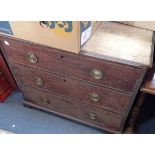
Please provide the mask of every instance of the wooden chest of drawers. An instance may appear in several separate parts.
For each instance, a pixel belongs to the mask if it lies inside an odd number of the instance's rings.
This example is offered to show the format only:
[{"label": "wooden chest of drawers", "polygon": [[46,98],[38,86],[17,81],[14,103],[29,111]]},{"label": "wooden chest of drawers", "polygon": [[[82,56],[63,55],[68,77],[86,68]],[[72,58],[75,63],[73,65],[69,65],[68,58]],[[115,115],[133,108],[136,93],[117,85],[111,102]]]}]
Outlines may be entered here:
[{"label": "wooden chest of drawers", "polygon": [[8,37],[0,36],[3,53],[11,69],[19,87],[23,93],[24,97],[24,104],[26,104],[52,112],[96,127],[102,129],[115,133],[119,133],[123,131],[124,125],[134,99],[145,73],[146,69],[145,67],[140,67],[132,66],[110,61],[97,59],[87,56],[74,54],[59,50],[50,48]]}]

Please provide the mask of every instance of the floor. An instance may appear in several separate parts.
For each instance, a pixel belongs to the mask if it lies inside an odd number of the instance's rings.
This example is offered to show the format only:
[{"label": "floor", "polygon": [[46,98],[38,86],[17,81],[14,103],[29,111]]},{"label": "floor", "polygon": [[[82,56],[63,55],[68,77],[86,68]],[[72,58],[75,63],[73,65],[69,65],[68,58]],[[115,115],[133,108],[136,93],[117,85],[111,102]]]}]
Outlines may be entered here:
[{"label": "floor", "polygon": [[[38,110],[27,108],[22,105],[22,99],[23,101],[22,95],[18,92],[14,92],[4,101],[5,102],[0,104],[0,129],[5,131],[10,132],[21,134],[102,134],[107,132],[105,132],[82,124],[53,115],[52,114],[43,112]],[[155,133],[155,97],[151,96],[147,96],[145,101],[142,107],[140,115],[139,120],[137,123],[137,126],[136,133]]]},{"label": "floor", "polygon": [[0,104],[0,129],[3,130],[10,132],[21,134],[88,134],[92,134],[107,133],[105,132],[101,131],[78,123],[55,115],[37,110],[24,107],[22,103],[23,99],[21,94],[18,92],[14,92],[4,101],[5,102]]}]

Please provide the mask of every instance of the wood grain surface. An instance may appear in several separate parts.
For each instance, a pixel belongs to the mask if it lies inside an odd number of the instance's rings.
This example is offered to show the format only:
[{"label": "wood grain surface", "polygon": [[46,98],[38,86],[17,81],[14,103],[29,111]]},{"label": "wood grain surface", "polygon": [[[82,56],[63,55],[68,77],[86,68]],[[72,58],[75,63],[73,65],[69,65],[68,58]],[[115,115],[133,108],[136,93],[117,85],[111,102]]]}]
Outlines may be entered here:
[{"label": "wood grain surface", "polygon": [[[106,129],[107,131],[114,132],[121,132],[120,129],[121,119],[121,115],[111,112],[98,108],[91,106],[88,105],[83,103],[70,100],[54,95],[50,93],[46,93],[37,89],[32,88],[28,87],[22,86],[22,89],[24,93],[25,99],[27,101],[29,101],[25,103],[41,109],[44,109],[63,116],[86,123],[87,124],[97,127],[101,129]],[[49,101],[48,104],[42,102],[41,98],[44,98],[48,100]],[[91,119],[90,117],[90,113],[96,114],[95,115],[96,119]]]},{"label": "wood grain surface", "polygon": [[154,42],[153,35],[153,31],[147,30],[118,23],[112,22],[102,22],[99,27],[89,41],[83,46],[82,51],[86,51],[82,54],[88,55],[95,56],[95,54],[99,55],[102,58],[109,59],[121,62],[128,64],[134,64],[132,63],[142,66],[151,66],[152,64],[153,56],[153,46]]},{"label": "wood grain surface", "polygon": [[[13,69],[16,75],[17,80],[22,84],[38,88],[43,90],[46,91],[64,96],[65,98],[69,98],[73,99],[102,108],[122,114],[126,109],[129,103],[129,101],[131,97],[131,95],[125,94],[121,92],[90,84],[80,81],[75,80],[67,77],[49,73],[44,71],[36,70],[32,68],[24,66],[12,64]],[[93,101],[90,96],[93,92],[94,93],[98,95],[100,99],[98,100],[100,101]],[[43,82],[43,86],[38,86],[36,83],[36,78],[41,78]]]},{"label": "wood grain surface", "polygon": [[[136,67],[130,66],[125,65],[113,62],[100,60],[95,58],[93,58],[86,56],[82,56],[75,54],[68,53],[63,51],[50,48],[44,48],[33,44],[20,42],[12,39],[4,38],[2,39],[3,46],[6,50],[7,57],[8,61],[12,63],[16,63],[28,66],[35,67],[36,69],[40,69],[59,74],[62,74],[73,78],[91,82],[92,83],[109,87],[115,88],[129,92],[133,92],[134,86],[141,73],[141,69]],[[101,71],[103,74],[103,78],[100,80],[96,80],[92,78],[91,73],[92,69],[97,69]],[[27,54],[31,52],[37,57],[38,61],[38,62],[34,64],[29,62],[27,59]],[[9,42],[9,46],[8,46],[4,44],[4,40],[8,42]]]}]

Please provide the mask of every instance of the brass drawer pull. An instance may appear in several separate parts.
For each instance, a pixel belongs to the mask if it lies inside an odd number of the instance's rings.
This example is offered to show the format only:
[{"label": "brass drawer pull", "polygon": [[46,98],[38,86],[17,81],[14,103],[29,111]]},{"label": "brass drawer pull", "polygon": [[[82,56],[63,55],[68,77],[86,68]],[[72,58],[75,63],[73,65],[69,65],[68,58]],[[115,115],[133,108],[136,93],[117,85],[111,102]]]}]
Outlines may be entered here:
[{"label": "brass drawer pull", "polygon": [[35,54],[29,53],[28,52],[27,57],[28,61],[35,64],[36,62],[37,64],[38,60],[37,56],[33,55]]},{"label": "brass drawer pull", "polygon": [[37,77],[35,77],[35,84],[40,87],[41,86],[45,85],[44,84],[43,80],[41,78]]},{"label": "brass drawer pull", "polygon": [[91,71],[91,74],[92,78],[93,78],[97,80],[99,80],[103,78],[103,74],[100,70],[96,69],[95,69]]},{"label": "brass drawer pull", "polygon": [[90,99],[93,101],[98,102],[100,99],[99,95],[95,93],[91,93],[90,95]]},{"label": "brass drawer pull", "polygon": [[42,103],[45,104],[49,104],[49,100],[45,98],[41,98]]},{"label": "brass drawer pull", "polygon": [[89,112],[89,118],[92,120],[96,120],[97,119],[97,115],[96,114],[91,112],[90,114]]}]

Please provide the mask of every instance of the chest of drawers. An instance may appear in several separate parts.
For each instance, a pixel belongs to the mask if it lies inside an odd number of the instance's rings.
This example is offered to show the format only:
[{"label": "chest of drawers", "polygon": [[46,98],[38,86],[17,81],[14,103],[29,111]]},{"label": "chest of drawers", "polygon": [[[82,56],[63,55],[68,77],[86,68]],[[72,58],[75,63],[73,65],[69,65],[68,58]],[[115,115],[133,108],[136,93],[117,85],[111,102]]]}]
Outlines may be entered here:
[{"label": "chest of drawers", "polygon": [[119,133],[123,131],[124,125],[134,99],[145,73],[146,69],[145,67],[139,67],[127,65],[111,61],[94,58],[87,56],[74,54],[32,43],[4,36],[0,36],[1,44],[3,53],[7,61],[19,87],[24,95],[24,104],[25,104],[58,114],[101,129],[114,133]]}]

